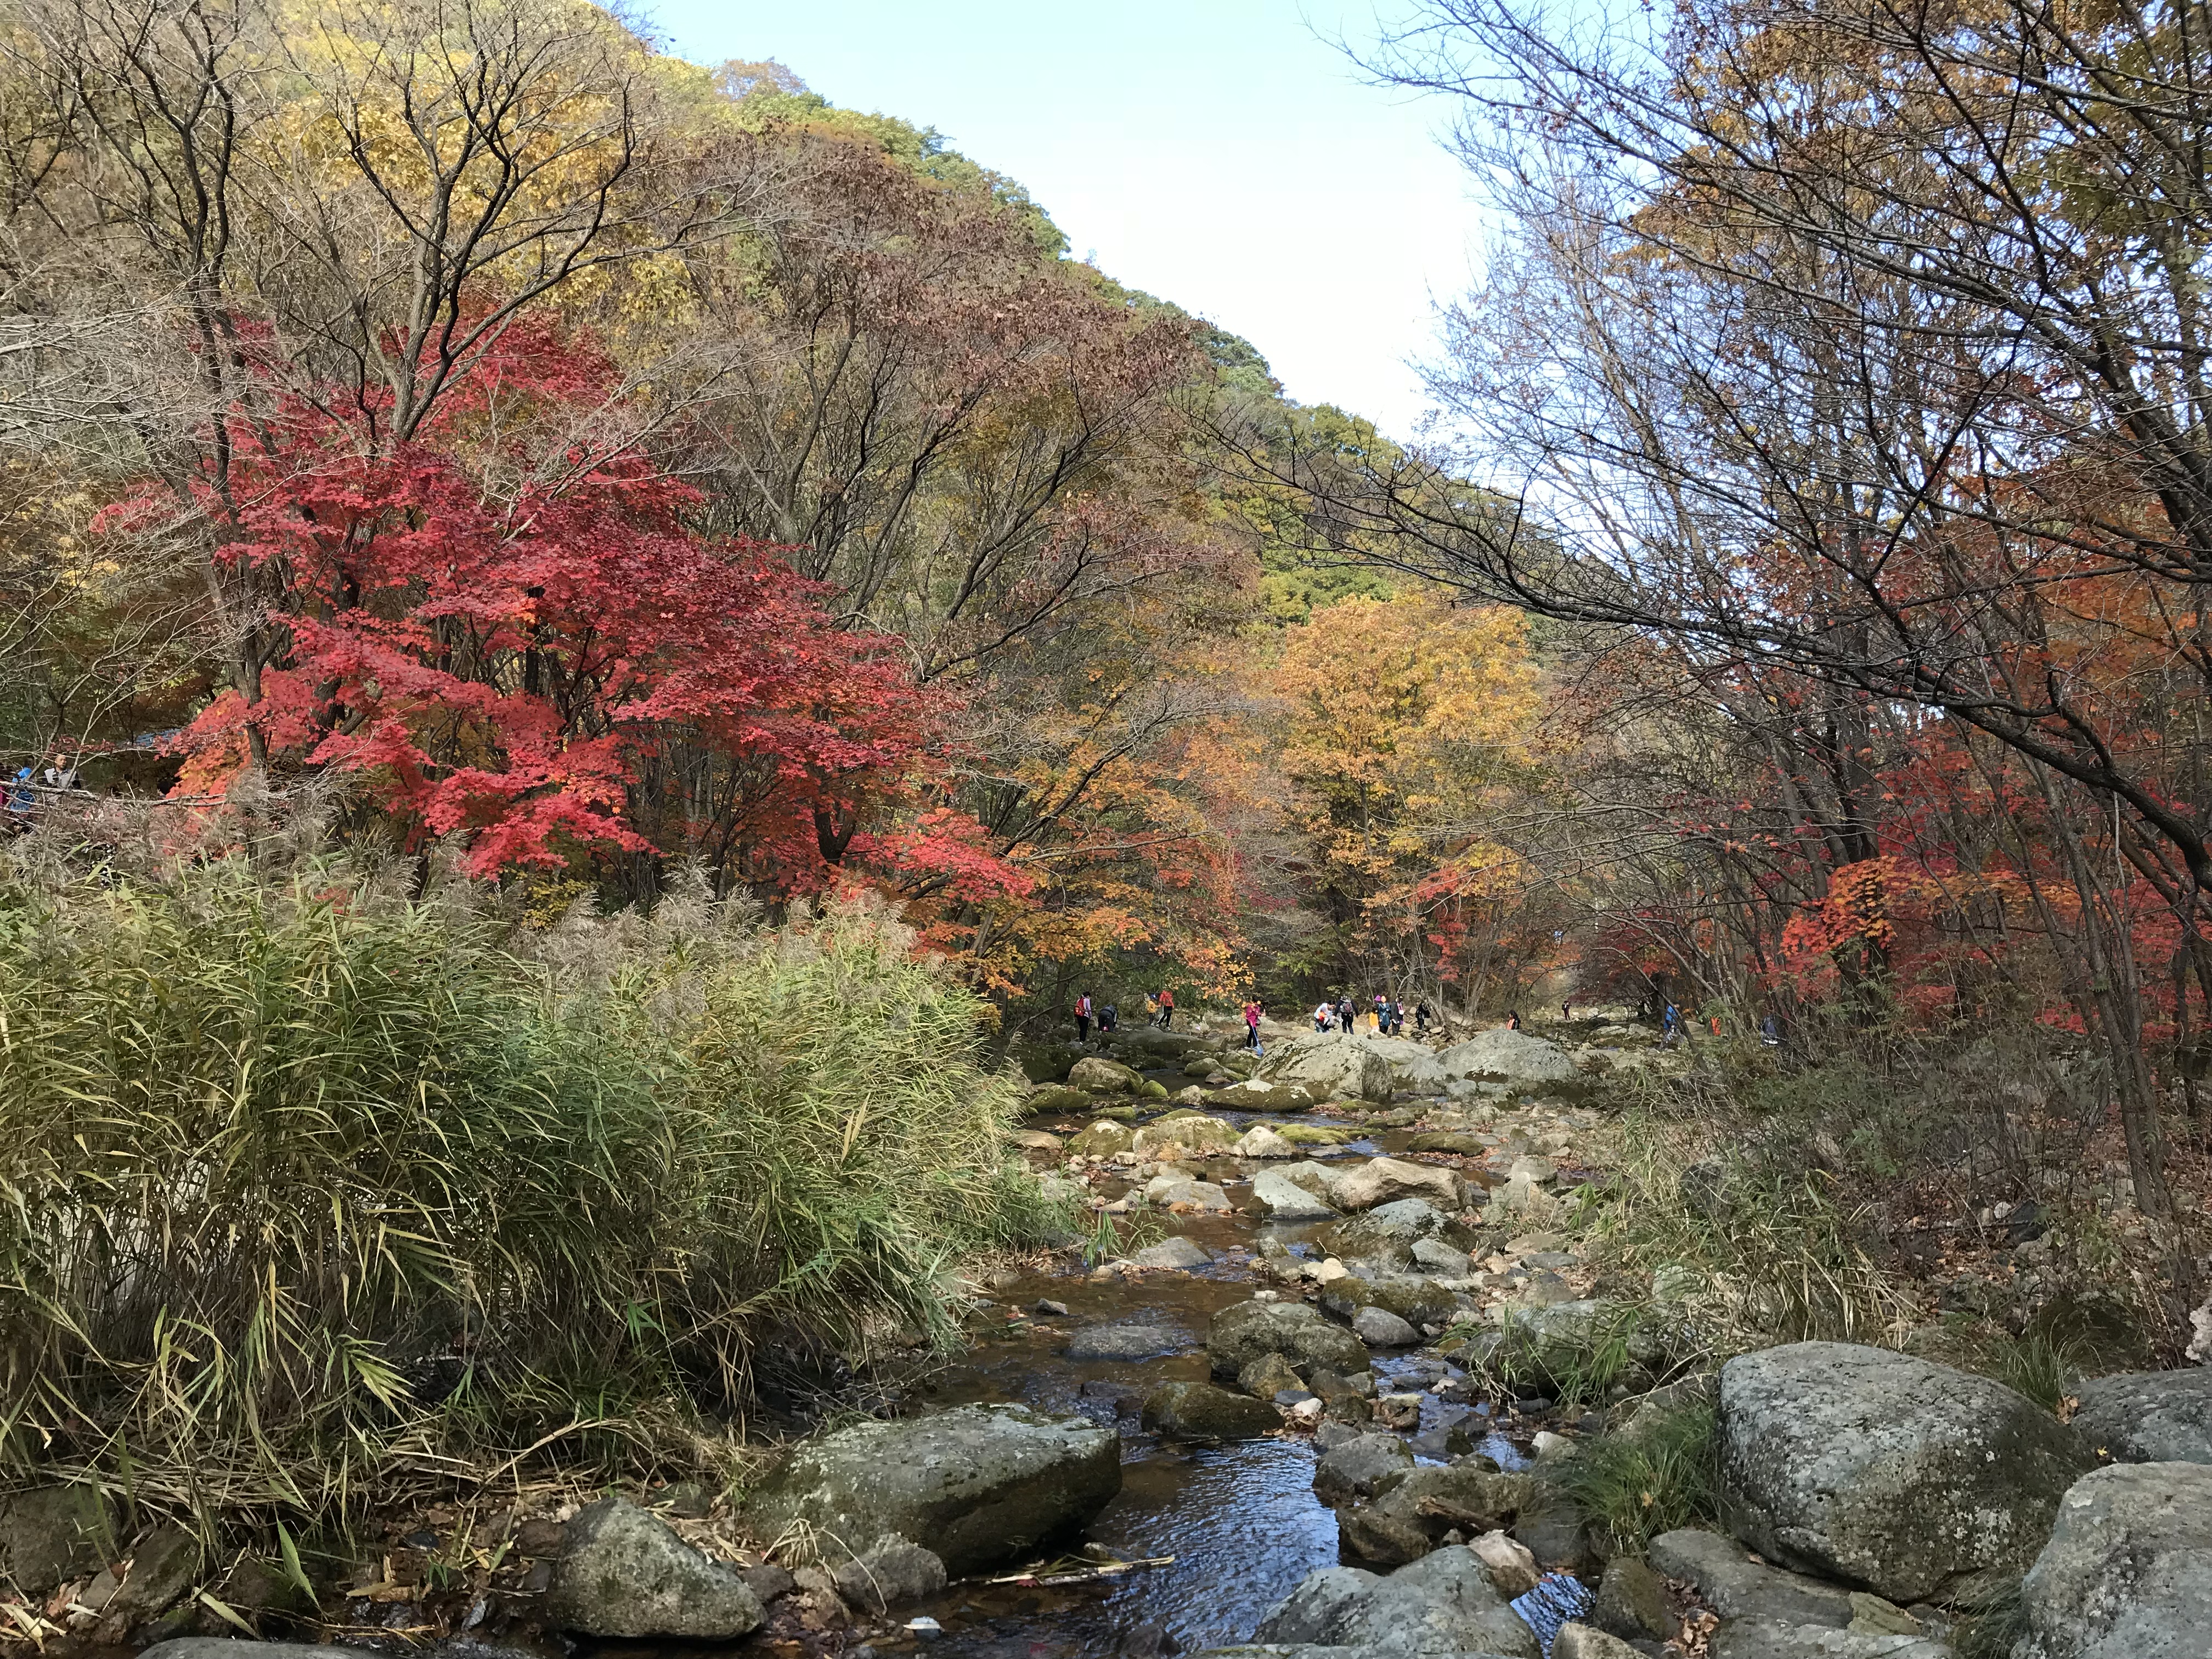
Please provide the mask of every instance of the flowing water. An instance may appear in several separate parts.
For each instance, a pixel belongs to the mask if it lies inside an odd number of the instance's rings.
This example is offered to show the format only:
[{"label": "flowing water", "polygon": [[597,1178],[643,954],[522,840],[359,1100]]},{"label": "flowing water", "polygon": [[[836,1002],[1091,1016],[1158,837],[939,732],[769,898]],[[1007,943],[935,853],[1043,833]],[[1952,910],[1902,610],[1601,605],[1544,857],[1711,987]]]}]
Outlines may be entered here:
[{"label": "flowing water", "polygon": [[[1009,1401],[1120,1425],[1123,1437],[1123,1489],[1082,1534],[1120,1559],[1173,1559],[1100,1581],[1068,1586],[967,1582],[909,1611],[936,1618],[943,1629],[927,1650],[959,1659],[1073,1659],[1077,1656],[1148,1655],[1249,1641],[1259,1620],[1312,1571],[1339,1563],[1336,1521],[1310,1490],[1316,1453],[1310,1440],[1293,1435],[1213,1445],[1183,1444],[1141,1431],[1135,1412],[1145,1394],[1162,1382],[1208,1378],[1203,1341],[1211,1316],[1261,1288],[1250,1270],[1263,1233],[1305,1255],[1316,1224],[1279,1225],[1243,1209],[1230,1216],[1168,1218],[1168,1225],[1211,1252],[1214,1263],[1193,1272],[1091,1278],[1079,1271],[1027,1276],[994,1288],[990,1326],[938,1386],[937,1402]],[[1064,1352],[1074,1333],[1108,1324],[1166,1326],[1186,1339],[1178,1352],[1147,1361],[1073,1361]],[[1249,1206],[1250,1176],[1266,1164],[1221,1157],[1188,1166]],[[1401,1150],[1410,1131],[1385,1131],[1338,1149],[1304,1149],[1316,1156],[1374,1156]],[[1523,1462],[1523,1449],[1494,1428],[1480,1449],[1509,1468]],[[1237,1125],[1298,1121],[1255,1114],[1221,1112]],[[1381,1380],[1420,1361],[1376,1357]],[[1065,1133],[1081,1128],[1083,1120],[1043,1118],[1037,1126]],[[1036,1304],[1048,1298],[1068,1307],[1065,1317],[1036,1316]],[[904,1636],[872,1644],[880,1650],[901,1651],[921,1644]],[[1120,1189],[1110,1185],[1092,1189],[1110,1199]]]}]

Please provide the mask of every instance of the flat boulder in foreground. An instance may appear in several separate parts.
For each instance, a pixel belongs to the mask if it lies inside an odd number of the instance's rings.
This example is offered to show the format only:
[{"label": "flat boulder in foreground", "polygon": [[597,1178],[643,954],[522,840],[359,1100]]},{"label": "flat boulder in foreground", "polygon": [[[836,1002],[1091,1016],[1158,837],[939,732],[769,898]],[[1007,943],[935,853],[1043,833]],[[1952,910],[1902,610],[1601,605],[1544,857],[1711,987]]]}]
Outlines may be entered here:
[{"label": "flat boulder in foreground", "polygon": [[799,1519],[836,1537],[872,1540],[890,1534],[923,1545],[940,1557],[953,1577],[1033,1550],[1042,1542],[1089,1519],[1119,1491],[1121,1480],[1119,1432],[1080,1418],[1053,1419],[1019,1406],[977,1404],[907,1421],[864,1423],[803,1443],[745,1504],[748,1520],[769,1534]]},{"label": "flat boulder in foreground", "polygon": [[2021,1588],[2027,1634],[2014,1650],[2014,1659],[2183,1659],[2212,1651],[2212,1467],[2193,1462],[2119,1464],[2089,1474],[2064,1494],[2050,1537]]},{"label": "flat boulder in foreground", "polygon": [[544,1605],[548,1620],[562,1630],[599,1637],[732,1639],[753,1630],[763,1620],[763,1608],[752,1589],[733,1568],[700,1553],[655,1516],[617,1496],[587,1505],[566,1525],[564,1553],[556,1561]]}]

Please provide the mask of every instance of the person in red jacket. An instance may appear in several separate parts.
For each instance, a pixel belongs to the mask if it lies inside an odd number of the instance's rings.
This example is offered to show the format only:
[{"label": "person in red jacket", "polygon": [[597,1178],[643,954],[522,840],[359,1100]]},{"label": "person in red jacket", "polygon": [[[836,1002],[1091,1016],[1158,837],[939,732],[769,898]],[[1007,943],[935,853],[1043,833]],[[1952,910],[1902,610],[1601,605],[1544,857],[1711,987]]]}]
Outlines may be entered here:
[{"label": "person in red jacket", "polygon": [[1171,989],[1163,987],[1158,998],[1159,1010],[1159,1024],[1162,1029],[1169,1029],[1171,1025],[1175,1005]]},{"label": "person in red jacket", "polygon": [[1261,1016],[1261,1006],[1255,1001],[1248,1000],[1243,1008],[1243,1017],[1248,1029],[1247,1047],[1256,1049],[1259,1046],[1259,1027]]},{"label": "person in red jacket", "polygon": [[1087,1043],[1090,1031],[1091,1011],[1091,1000],[1087,993],[1079,992],[1075,999],[1073,1011],[1079,1046]]}]

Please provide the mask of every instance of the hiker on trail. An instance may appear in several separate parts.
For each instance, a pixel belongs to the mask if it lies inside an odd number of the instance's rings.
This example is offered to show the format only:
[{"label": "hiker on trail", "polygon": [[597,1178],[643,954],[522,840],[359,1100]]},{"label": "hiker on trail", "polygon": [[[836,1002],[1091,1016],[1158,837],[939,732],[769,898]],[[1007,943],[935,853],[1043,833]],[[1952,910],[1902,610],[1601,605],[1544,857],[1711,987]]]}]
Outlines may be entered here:
[{"label": "hiker on trail", "polygon": [[1337,1008],[1338,1027],[1340,1033],[1348,1034],[1353,1032],[1355,1018],[1353,1004],[1350,994],[1346,991],[1342,995]]},{"label": "hiker on trail", "polygon": [[1432,1012],[1424,999],[1417,1004],[1414,1012],[1417,1036],[1425,1036],[1433,1018]]},{"label": "hiker on trail", "polygon": [[1257,1050],[1260,1045],[1259,1028],[1261,1017],[1261,1010],[1256,1001],[1249,1000],[1243,1006],[1243,1014],[1248,1030],[1246,1047]]},{"label": "hiker on trail", "polygon": [[1158,995],[1159,1010],[1158,1024],[1164,1030],[1170,1028],[1175,1006],[1172,990],[1164,986]]},{"label": "hiker on trail", "polygon": [[1329,1030],[1334,1011],[1332,1005],[1324,999],[1314,1010],[1312,1014],[1316,1032],[1326,1032]]},{"label": "hiker on trail", "polygon": [[1662,1019],[1662,1047],[1673,1048],[1681,1034],[1681,1019],[1680,1009],[1670,1000],[1665,1006]]},{"label": "hiker on trail", "polygon": [[1505,1029],[1510,1030],[1519,1030],[1522,1027],[1521,1017],[1516,1010],[1510,1012]]},{"label": "hiker on trail", "polygon": [[1571,1020],[1571,1000],[1563,1000],[1561,1006],[1563,1022]]},{"label": "hiker on trail", "polygon": [[1087,992],[1079,992],[1074,1002],[1073,1010],[1079,1047],[1086,1044],[1089,1040],[1092,1008],[1091,1000]]},{"label": "hiker on trail", "polygon": [[43,775],[43,782],[50,788],[57,790],[68,790],[74,786],[77,769],[64,759],[61,754],[56,753],[51,757]]},{"label": "hiker on trail", "polygon": [[1760,1029],[1762,1047],[1780,1047],[1781,1036],[1778,1016],[1770,1012],[1762,1020]]},{"label": "hiker on trail", "polygon": [[1102,1036],[1114,1031],[1117,1029],[1118,1012],[1116,1005],[1108,1003],[1099,1011],[1098,1027]]},{"label": "hiker on trail", "polygon": [[1158,1025],[1158,1004],[1157,998],[1152,994],[1146,993],[1144,996],[1146,1023],[1149,1025]]},{"label": "hiker on trail", "polygon": [[1394,997],[1388,1005],[1388,1034],[1395,1036],[1402,1030],[1403,1014],[1401,1006]]},{"label": "hiker on trail", "polygon": [[15,822],[11,827],[27,830],[35,806],[33,787],[34,772],[32,765],[27,764],[18,769],[8,786],[5,800],[6,811]]}]

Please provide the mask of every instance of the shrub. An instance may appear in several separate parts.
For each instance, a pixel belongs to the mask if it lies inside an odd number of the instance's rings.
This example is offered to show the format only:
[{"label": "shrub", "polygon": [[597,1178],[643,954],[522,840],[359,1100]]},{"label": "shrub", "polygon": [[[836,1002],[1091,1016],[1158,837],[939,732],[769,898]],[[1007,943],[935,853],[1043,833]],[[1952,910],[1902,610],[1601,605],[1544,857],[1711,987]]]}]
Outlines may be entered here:
[{"label": "shrub", "polygon": [[516,958],[491,924],[456,909],[399,903],[330,872],[272,891],[235,860],[155,883],[0,883],[0,1464],[87,1467],[183,1504],[264,1502],[321,1506],[394,1452],[450,1458],[594,1428],[644,1444],[647,1421],[682,1420],[696,1402],[743,1410],[761,1340],[865,1358],[880,1338],[950,1341],[941,1268],[961,1251],[1036,1241],[1066,1221],[1005,1151],[1018,1091],[974,1065],[981,1003],[908,956],[897,929],[845,910],[783,932],[605,926],[602,970],[586,976]]},{"label": "shrub", "polygon": [[1583,1443],[1562,1469],[1561,1480],[1584,1516],[1606,1531],[1614,1553],[1642,1555],[1652,1536],[1683,1527],[1715,1522],[1717,1518],[1717,1479],[1715,1410],[1710,1401],[1641,1413],[1626,1429]]}]

